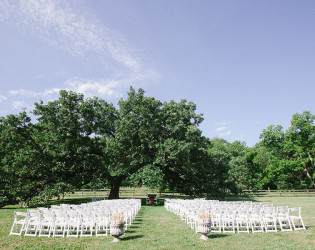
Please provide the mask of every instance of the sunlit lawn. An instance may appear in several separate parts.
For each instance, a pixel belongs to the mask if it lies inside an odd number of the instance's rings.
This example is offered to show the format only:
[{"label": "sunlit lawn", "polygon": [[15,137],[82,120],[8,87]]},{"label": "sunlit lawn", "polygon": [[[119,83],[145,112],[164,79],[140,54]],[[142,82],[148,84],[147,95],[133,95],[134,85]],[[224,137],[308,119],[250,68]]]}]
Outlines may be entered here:
[{"label": "sunlit lawn", "polygon": [[[65,238],[49,238],[9,236],[9,232],[13,221],[13,212],[16,210],[22,211],[26,209],[8,208],[0,210],[0,249],[23,249],[28,248],[41,249],[58,249],[62,248],[67,249],[71,248],[78,249],[204,249],[204,248],[217,249],[315,249],[315,197],[260,197],[254,198],[255,202],[272,203],[276,206],[283,205],[287,205],[290,207],[301,206],[303,219],[307,227],[307,231],[277,232],[279,233],[221,234],[209,234],[209,241],[200,241],[200,234],[197,234],[175,215],[165,210],[163,206],[151,207],[147,206],[143,206],[132,226],[127,230],[125,234],[121,237],[122,241],[118,243],[112,243],[112,236],[103,237]],[[72,202],[77,202],[81,200],[75,200]]]}]

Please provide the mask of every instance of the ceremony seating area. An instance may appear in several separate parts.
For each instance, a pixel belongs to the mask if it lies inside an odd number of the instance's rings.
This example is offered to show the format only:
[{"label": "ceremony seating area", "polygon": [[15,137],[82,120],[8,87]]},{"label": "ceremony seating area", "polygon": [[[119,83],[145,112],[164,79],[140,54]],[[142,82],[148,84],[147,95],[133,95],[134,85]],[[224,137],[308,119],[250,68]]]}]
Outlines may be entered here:
[{"label": "ceremony seating area", "polygon": [[176,214],[194,230],[198,233],[198,227],[197,222],[198,214],[211,214],[211,232],[216,233],[231,233],[270,232],[300,230],[305,230],[305,226],[302,217],[300,207],[288,208],[288,206],[273,206],[273,204],[268,204],[254,203],[250,201],[223,201],[199,199],[190,200],[176,199],[166,199],[164,205],[167,210]]},{"label": "ceremony seating area", "polygon": [[121,200],[101,200],[79,205],[62,204],[58,205],[52,205],[51,208],[38,207],[37,209],[28,209],[27,212],[14,212],[14,220],[11,228],[10,235],[17,235],[47,237],[69,237],[102,236],[107,236],[110,229],[110,219],[112,215],[119,214],[124,218],[125,225],[125,229],[131,226],[132,222],[141,208],[141,199],[123,199]]}]

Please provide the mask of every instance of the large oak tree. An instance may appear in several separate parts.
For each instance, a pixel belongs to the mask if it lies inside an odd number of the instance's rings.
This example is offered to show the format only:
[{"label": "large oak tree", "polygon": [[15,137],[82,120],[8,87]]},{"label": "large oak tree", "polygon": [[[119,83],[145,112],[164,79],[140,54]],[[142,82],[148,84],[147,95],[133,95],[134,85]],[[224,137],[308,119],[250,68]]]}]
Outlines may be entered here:
[{"label": "large oak tree", "polygon": [[202,115],[196,113],[196,105],[183,99],[179,102],[172,101],[163,103],[155,98],[145,96],[142,88],[137,91],[130,87],[127,98],[119,101],[117,106],[95,97],[84,99],[83,95],[68,91],[61,91],[59,99],[45,103],[41,102],[35,103],[35,107],[32,112],[38,121],[33,123],[24,111],[18,116],[8,116],[0,121],[2,142],[1,147],[1,170],[8,177],[4,186],[20,192],[24,189],[24,194],[18,196],[23,200],[33,199],[38,196],[48,199],[53,195],[57,195],[75,188],[79,188],[90,182],[108,183],[111,187],[109,198],[119,198],[119,189],[123,181],[144,167],[162,171],[171,188],[190,194],[210,194],[215,195],[215,191],[222,187],[222,182],[215,179],[223,172],[207,151],[209,140],[203,136],[198,127],[203,120]]}]

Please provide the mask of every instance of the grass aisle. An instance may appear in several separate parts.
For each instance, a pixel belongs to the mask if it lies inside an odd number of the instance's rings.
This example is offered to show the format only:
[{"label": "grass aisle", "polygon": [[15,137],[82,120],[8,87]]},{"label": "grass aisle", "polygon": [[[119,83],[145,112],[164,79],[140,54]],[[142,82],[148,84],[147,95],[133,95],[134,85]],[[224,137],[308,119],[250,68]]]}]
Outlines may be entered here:
[{"label": "grass aisle", "polygon": [[152,207],[144,206],[139,213],[133,225],[127,233],[122,239],[123,241],[132,239],[127,246],[132,249],[178,249],[196,247],[200,248],[201,247],[208,246],[203,244],[199,240],[200,235],[196,234],[177,216],[169,212],[162,206]]}]

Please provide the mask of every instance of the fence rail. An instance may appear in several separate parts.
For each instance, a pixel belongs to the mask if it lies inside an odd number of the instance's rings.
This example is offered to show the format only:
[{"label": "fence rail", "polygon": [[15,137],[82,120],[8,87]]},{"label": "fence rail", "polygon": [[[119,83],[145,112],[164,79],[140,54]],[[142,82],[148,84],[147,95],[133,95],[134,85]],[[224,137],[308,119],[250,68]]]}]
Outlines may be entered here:
[{"label": "fence rail", "polygon": [[[143,198],[147,197],[148,194],[156,194],[158,198],[159,197],[163,197],[165,198],[177,196],[178,197],[187,198],[188,196],[187,195],[171,191],[161,191],[158,189],[124,189],[125,188],[119,190],[119,196],[125,198]],[[79,197],[81,196],[94,198],[92,197],[108,197],[109,193],[110,193],[110,189],[82,189],[73,193],[69,193],[64,196],[67,197]]]},{"label": "fence rail", "polygon": [[285,197],[306,196],[315,196],[315,189],[299,189],[295,190],[244,190],[242,191],[243,195],[252,196],[274,196],[281,197],[281,196]]},{"label": "fence rail", "polygon": [[[243,190],[242,193],[243,196],[259,196],[264,197],[262,196],[270,197],[274,196],[275,197],[302,197],[315,196],[315,189],[298,189],[296,190]],[[187,198],[194,198],[184,194],[166,190],[167,191],[161,191],[158,189],[129,189],[121,188],[119,194],[120,198],[142,198],[147,197],[148,194],[155,194],[159,197],[168,198],[176,197]],[[93,198],[100,197],[107,198],[110,192],[110,189],[82,189],[73,193],[69,193],[64,196],[67,197],[89,197]]]}]

